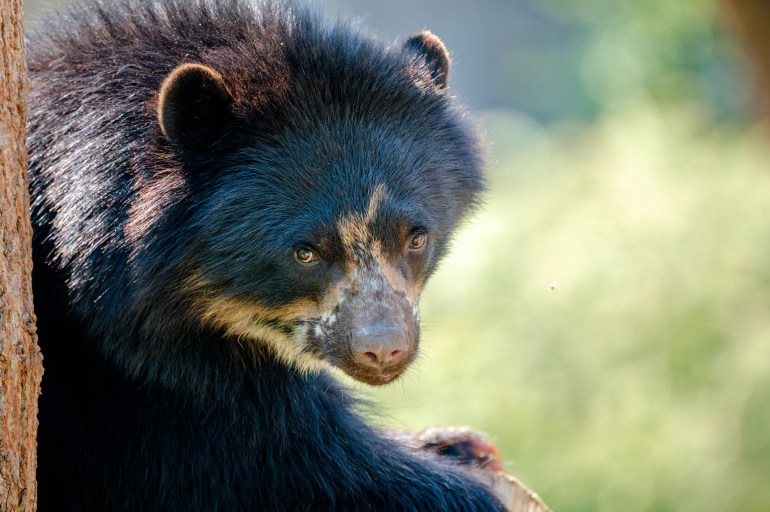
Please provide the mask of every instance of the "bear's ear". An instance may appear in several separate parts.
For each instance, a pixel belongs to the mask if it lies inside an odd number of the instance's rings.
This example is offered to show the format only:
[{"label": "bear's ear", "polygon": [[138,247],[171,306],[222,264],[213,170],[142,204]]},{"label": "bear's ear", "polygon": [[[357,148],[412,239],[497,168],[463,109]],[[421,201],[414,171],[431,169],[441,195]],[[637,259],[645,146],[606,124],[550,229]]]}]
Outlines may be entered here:
[{"label": "bear's ear", "polygon": [[160,87],[157,112],[159,124],[163,133],[175,147],[192,152],[201,152],[206,150],[222,133],[233,117],[232,106],[232,98],[226,87],[220,74],[212,68],[197,64],[182,64],[169,73]]},{"label": "bear's ear", "polygon": [[424,59],[430,70],[434,82],[438,87],[442,89],[446,88],[448,81],[448,76],[450,65],[450,58],[446,47],[442,41],[434,34],[426,30],[410,38],[405,42],[404,47],[407,51],[420,56]]}]

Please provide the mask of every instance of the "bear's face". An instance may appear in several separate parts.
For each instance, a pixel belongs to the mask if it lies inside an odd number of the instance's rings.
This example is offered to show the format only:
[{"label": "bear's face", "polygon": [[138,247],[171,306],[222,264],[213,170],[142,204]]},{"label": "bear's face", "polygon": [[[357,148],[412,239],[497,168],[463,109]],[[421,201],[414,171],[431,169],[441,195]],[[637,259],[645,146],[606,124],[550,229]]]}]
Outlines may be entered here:
[{"label": "bear's face", "polygon": [[[408,129],[371,130],[351,121],[323,134],[314,129],[284,137],[268,147],[254,143],[222,163],[221,173],[228,176],[209,190],[196,218],[199,264],[187,282],[197,318],[207,324],[219,327],[241,340],[268,344],[279,357],[307,371],[324,360],[357,379],[370,384],[384,384],[398,377],[415,357],[419,342],[419,295],[445,248],[459,208],[455,199],[429,200],[442,185],[429,177],[442,175],[439,165],[417,137],[409,141]],[[378,145],[387,140],[398,140],[400,151],[394,151],[390,144]],[[418,160],[427,165],[408,166]]]},{"label": "bear's face", "polygon": [[[318,103],[292,107],[276,117],[287,120],[278,128],[254,128],[253,117],[238,111],[239,99],[230,93],[226,76],[205,65],[182,65],[168,76],[160,91],[158,107],[160,128],[182,158],[197,162],[198,174],[191,224],[197,228],[183,287],[190,314],[201,324],[223,330],[237,343],[267,345],[280,359],[304,371],[313,371],[326,361],[354,378],[375,386],[397,379],[415,358],[419,343],[419,296],[460,218],[473,204],[481,185],[475,141],[453,116],[442,110],[447,60],[443,46],[434,44],[431,51],[443,52],[421,70],[434,81],[417,85],[407,69],[403,75],[408,95],[395,88],[394,109],[376,109],[366,104],[370,91],[359,91],[359,97],[344,105]],[[221,149],[214,159],[205,152],[214,147]],[[425,33],[416,38],[436,37]]]},{"label": "bear's face", "polygon": [[[336,194],[330,190],[325,203],[321,203],[320,190],[309,189],[307,197],[291,199],[290,204],[314,202],[329,213],[325,219],[321,212],[304,217],[275,205],[264,213],[286,219],[286,226],[273,231],[260,229],[263,213],[252,197],[221,189],[203,224],[211,227],[201,239],[200,253],[204,262],[188,283],[195,298],[196,312],[202,322],[222,327],[231,335],[255,342],[266,342],[279,357],[305,370],[315,368],[321,360],[332,364],[357,379],[375,385],[389,382],[401,374],[416,355],[419,341],[419,296],[424,283],[434,264],[435,245],[441,242],[429,226],[436,226],[425,213],[394,200],[383,183],[364,193],[366,203],[360,208],[336,208],[344,192]],[[229,214],[237,211],[240,221],[232,222]],[[253,204],[253,214],[239,205]],[[232,245],[221,245],[224,238],[231,240]]]}]

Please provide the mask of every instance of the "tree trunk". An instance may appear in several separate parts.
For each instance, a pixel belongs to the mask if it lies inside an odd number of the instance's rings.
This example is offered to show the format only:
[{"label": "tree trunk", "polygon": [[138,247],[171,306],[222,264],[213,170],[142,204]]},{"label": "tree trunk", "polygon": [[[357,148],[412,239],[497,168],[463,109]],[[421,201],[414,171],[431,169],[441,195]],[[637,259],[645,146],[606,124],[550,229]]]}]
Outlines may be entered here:
[{"label": "tree trunk", "polygon": [[723,0],[724,9],[729,27],[736,33],[746,52],[754,75],[754,92],[759,116],[766,120],[770,119],[770,38],[767,33],[770,28],[770,0]]},{"label": "tree trunk", "polygon": [[36,454],[37,402],[42,374],[42,357],[38,349],[32,298],[31,273],[31,233],[27,176],[27,157],[25,145],[26,98],[28,88],[23,37],[21,0],[0,0],[0,130],[0,511],[36,510]]}]

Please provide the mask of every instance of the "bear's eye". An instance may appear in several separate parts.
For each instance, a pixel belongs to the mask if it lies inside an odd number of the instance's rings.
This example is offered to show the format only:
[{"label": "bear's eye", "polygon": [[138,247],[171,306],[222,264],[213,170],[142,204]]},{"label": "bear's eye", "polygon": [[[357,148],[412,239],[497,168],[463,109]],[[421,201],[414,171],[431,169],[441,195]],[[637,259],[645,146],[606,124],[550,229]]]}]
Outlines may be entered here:
[{"label": "bear's eye", "polygon": [[427,241],[427,235],[425,231],[420,229],[413,232],[409,240],[408,245],[409,250],[418,250],[422,249],[425,245]]},{"label": "bear's eye", "polygon": [[303,265],[313,265],[319,262],[320,260],[316,253],[311,249],[305,246],[301,246],[295,249],[294,256],[296,261]]}]

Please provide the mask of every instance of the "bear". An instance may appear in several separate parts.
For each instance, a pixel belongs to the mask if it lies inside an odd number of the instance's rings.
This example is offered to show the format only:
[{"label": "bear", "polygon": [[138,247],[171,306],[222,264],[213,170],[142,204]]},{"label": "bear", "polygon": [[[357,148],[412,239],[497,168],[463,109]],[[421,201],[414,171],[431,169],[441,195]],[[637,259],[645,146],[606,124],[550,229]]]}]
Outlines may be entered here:
[{"label": "bear", "polygon": [[401,376],[418,354],[420,327],[418,298],[460,223],[477,207],[484,188],[482,144],[476,128],[448,89],[449,53],[439,38],[426,30],[400,43],[386,44],[347,22],[326,17],[313,8],[275,1],[223,0],[86,0],[44,21],[28,34],[30,187],[33,224],[33,291],[45,371],[39,407],[39,510],[500,511],[504,507],[468,468],[450,458],[414,449],[364,422],[360,403],[330,370],[335,368],[364,383],[382,386]]}]

